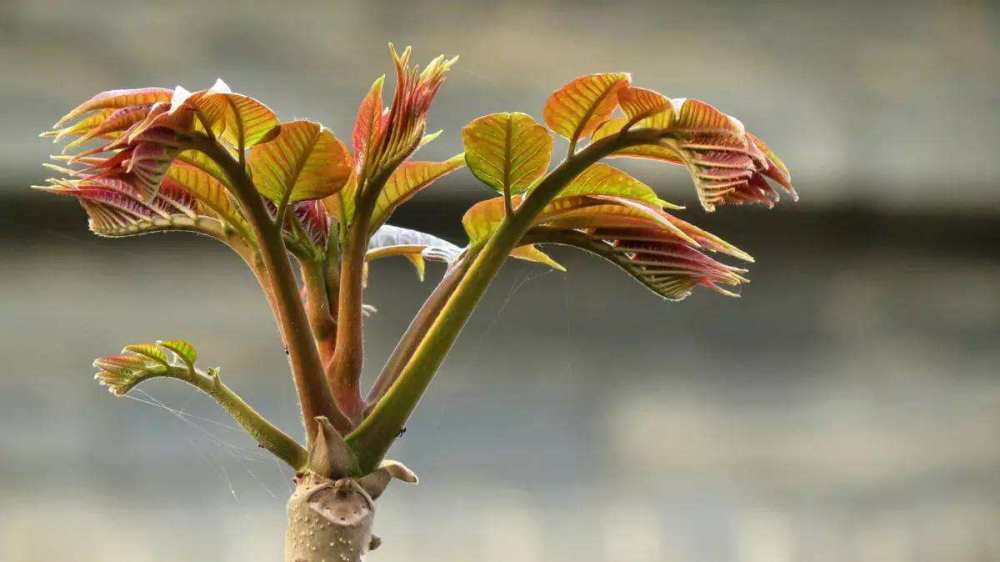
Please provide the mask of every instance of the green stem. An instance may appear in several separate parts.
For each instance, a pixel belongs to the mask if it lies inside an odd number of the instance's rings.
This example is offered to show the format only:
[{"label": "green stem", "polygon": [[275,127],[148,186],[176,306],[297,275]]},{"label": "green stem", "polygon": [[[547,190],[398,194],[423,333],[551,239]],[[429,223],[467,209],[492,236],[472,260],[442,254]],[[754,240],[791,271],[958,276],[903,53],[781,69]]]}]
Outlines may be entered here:
[{"label": "green stem", "polygon": [[243,428],[257,441],[259,445],[281,459],[297,471],[304,469],[307,463],[307,451],[291,437],[275,426],[260,414],[237,394],[221,381],[217,370],[209,370],[208,374],[183,366],[172,365],[159,374],[150,377],[165,377],[177,379],[191,384],[212,398]]},{"label": "green stem", "polygon": [[193,148],[201,151],[214,160],[226,173],[256,235],[268,280],[274,296],[274,311],[288,354],[290,366],[301,406],[308,442],[314,439],[316,432],[315,417],[324,415],[340,430],[346,430],[351,425],[337,408],[325,379],[323,367],[299,293],[298,286],[290,264],[279,225],[273,223],[255,187],[242,166],[221,145],[201,136],[192,139]]},{"label": "green stem", "polygon": [[379,400],[395,381],[418,345],[463,277],[474,258],[474,254],[468,253],[451,268],[425,301],[397,344],[375,383],[370,390],[367,399],[370,409]]},{"label": "green stem", "polygon": [[571,181],[592,164],[618,150],[631,146],[656,143],[666,134],[660,129],[640,129],[600,139],[566,160],[540,182],[514,214],[506,217],[492,237],[484,245],[431,325],[394,383],[372,410],[370,414],[346,439],[357,455],[362,472],[373,469],[383,457],[414,409],[478,302],[508,256],[519,244],[522,236],[529,230],[538,214]]}]

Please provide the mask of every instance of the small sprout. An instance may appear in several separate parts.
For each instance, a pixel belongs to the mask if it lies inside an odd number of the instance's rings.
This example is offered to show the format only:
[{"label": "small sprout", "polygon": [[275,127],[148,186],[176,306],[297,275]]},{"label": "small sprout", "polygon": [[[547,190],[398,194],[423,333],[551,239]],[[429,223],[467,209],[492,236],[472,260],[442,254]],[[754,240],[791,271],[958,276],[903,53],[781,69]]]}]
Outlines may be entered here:
[{"label": "small sprout", "polygon": [[[96,379],[118,397],[148,378],[167,377],[188,382],[215,399],[262,446],[294,468],[296,490],[289,503],[288,559],[355,560],[381,541],[370,532],[375,502],[393,478],[416,484],[418,477],[401,463],[383,459],[392,443],[406,432],[406,422],[476,306],[507,258],[512,257],[566,271],[540,247],[563,244],[604,258],[665,300],[682,300],[699,287],[733,298],[748,281],[745,270],[722,260],[754,261],[747,252],[676,216],[684,208],[665,201],[649,186],[604,159],[642,158],[679,166],[689,173],[702,208],[709,213],[724,205],[776,205],[782,192],[797,199],[786,164],[737,119],[698,99],[674,98],[634,85],[628,73],[601,73],[576,78],[555,91],[544,104],[541,123],[525,113],[503,112],[476,118],[461,131],[465,152],[439,162],[409,160],[415,151],[441,134],[426,132],[430,105],[456,59],[434,58],[422,69],[412,64],[410,47],[399,53],[390,45],[397,83],[388,107],[383,100],[384,76],[376,80],[360,103],[348,146],[320,123],[304,120],[282,122],[262,101],[234,92],[221,80],[206,90],[150,88],[104,91],[74,108],[41,136],[68,143],[47,167],[58,174],[39,190],[76,198],[87,214],[93,233],[114,238],[170,230],[205,234],[228,245],[250,266],[273,308],[302,409],[309,451],[258,414],[220,380],[219,369],[197,370],[197,350],[183,339],[134,344],[95,361]],[[448,270],[403,335],[365,399],[360,383],[364,358],[363,319],[377,310],[363,301],[371,261],[391,255],[409,259],[423,282],[428,261],[443,262]],[[497,196],[474,204],[461,219],[469,242],[464,248],[432,235],[387,224],[395,210],[437,181],[465,166]],[[552,169],[553,134],[569,141],[568,154]],[[330,541],[320,525],[355,529]],[[292,256],[300,267],[300,277],[291,268]]]}]

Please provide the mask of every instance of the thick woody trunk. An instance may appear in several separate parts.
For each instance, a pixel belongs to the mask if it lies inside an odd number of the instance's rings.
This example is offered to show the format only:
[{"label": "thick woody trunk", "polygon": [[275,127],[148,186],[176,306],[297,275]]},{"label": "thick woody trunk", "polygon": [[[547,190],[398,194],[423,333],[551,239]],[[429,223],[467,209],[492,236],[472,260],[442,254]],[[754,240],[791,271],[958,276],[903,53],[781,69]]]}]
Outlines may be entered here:
[{"label": "thick woody trunk", "polygon": [[371,534],[375,511],[374,500],[354,478],[343,478],[335,481],[311,472],[297,478],[295,490],[288,503],[288,526],[285,543],[285,562],[360,562],[368,551],[378,546],[379,539]]}]

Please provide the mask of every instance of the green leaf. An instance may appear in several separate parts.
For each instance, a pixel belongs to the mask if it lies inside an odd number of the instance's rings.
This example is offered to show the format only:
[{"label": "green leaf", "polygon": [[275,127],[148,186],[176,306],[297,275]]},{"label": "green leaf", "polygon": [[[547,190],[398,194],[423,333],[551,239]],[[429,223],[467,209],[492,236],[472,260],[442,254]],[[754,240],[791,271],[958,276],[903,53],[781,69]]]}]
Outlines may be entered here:
[{"label": "green leaf", "polygon": [[251,150],[248,162],[257,189],[266,197],[277,203],[286,199],[291,202],[326,197],[335,193],[344,186],[351,172],[350,158],[344,145],[330,132],[317,123],[306,121],[295,121],[282,124],[278,135],[271,141],[254,146]]},{"label": "green leaf", "polygon": [[158,346],[165,348],[171,351],[175,354],[186,364],[189,369],[193,370],[197,357],[197,352],[193,345],[186,341],[182,340],[161,340],[156,342]]},{"label": "green leaf", "polygon": [[142,344],[132,344],[127,346],[123,349],[123,353],[130,352],[144,357],[164,366],[169,366],[169,358],[163,349],[153,344],[144,343]]},{"label": "green leaf", "polygon": [[527,191],[547,170],[550,162],[552,149],[552,138],[548,130],[525,113],[496,113],[478,118],[467,125],[463,130],[465,158],[471,172],[481,181],[500,193],[518,194]]}]

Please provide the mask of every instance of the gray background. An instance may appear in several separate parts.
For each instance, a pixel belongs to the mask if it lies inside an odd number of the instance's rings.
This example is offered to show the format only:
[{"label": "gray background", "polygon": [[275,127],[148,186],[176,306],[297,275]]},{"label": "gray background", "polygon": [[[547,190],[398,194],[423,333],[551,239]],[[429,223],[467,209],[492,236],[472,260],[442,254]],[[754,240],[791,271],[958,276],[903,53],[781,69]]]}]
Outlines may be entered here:
[{"label": "gray background", "polygon": [[[28,191],[52,146],[35,135],[70,107],[102,89],[148,85],[207,87],[217,76],[272,105],[283,118],[318,118],[346,139],[357,102],[376,75],[391,71],[384,43],[414,44],[418,61],[443,53],[463,56],[432,110],[431,127],[446,131],[421,157],[442,159],[458,151],[461,125],[486,112],[521,109],[538,117],[547,93],[579,73],[630,70],[636,83],[671,95],[702,98],[735,115],[771,144],[791,167],[804,201],[774,211],[728,207],[708,216],[691,204],[684,216],[748,250],[758,258],[742,300],[723,299],[705,291],[680,304],[663,303],[601,262],[556,250],[568,275],[516,263],[505,268],[392,453],[423,476],[419,488],[393,487],[382,504],[378,527],[386,542],[371,560],[676,561],[1000,561],[1000,215],[997,96],[1000,14],[991,2],[744,3],[740,2],[166,2],[1,0],[0,13],[0,353],[0,561],[278,560],[289,473],[256,449],[211,402],[178,385],[152,383],[132,400],[114,400],[91,381],[90,360],[130,342],[180,336],[197,343],[206,365],[221,365],[229,383],[286,429],[297,430],[294,396],[269,312],[239,260],[211,242],[178,235],[109,242],[91,237],[76,204]],[[380,309],[368,323],[368,366],[376,371],[438,273],[419,285],[405,263],[376,264],[367,300]],[[461,171],[403,209],[394,222],[461,240],[458,218],[469,203],[489,195]],[[693,204],[693,191],[681,170],[627,165],[671,201]]]}]

